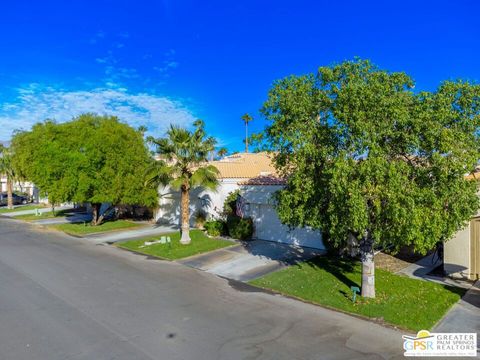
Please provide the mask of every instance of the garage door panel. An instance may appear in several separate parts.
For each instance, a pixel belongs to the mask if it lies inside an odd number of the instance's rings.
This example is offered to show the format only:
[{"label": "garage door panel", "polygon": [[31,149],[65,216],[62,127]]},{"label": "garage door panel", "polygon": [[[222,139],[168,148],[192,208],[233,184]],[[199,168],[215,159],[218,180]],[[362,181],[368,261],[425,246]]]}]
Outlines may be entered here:
[{"label": "garage door panel", "polygon": [[259,239],[304,246],[315,248],[324,249],[320,232],[305,228],[299,228],[291,229],[287,226],[282,224],[275,210],[272,205],[260,204],[255,204],[252,214],[255,224],[255,236]]}]

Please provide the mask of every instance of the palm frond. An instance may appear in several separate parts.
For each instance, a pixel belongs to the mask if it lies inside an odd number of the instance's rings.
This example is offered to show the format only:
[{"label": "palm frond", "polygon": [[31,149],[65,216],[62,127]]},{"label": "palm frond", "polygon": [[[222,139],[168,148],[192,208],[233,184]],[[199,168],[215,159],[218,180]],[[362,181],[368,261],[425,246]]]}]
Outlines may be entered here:
[{"label": "palm frond", "polygon": [[147,168],[146,175],[146,179],[145,184],[148,186],[153,186],[157,187],[161,185],[167,185],[171,180],[171,171],[164,161],[160,160],[159,161],[155,161]]},{"label": "palm frond", "polygon": [[217,184],[218,170],[211,166],[204,166],[208,161],[209,154],[214,150],[216,142],[215,138],[207,136],[204,130],[204,122],[198,119],[194,124],[195,128],[193,131],[173,125],[170,126],[165,138],[156,139],[152,139],[152,144],[156,146],[156,151],[168,165],[169,184],[176,189],[187,183],[189,187],[196,187],[200,186],[212,189],[216,188]]},{"label": "palm frond", "polygon": [[219,172],[217,168],[211,164],[207,166],[201,167],[195,170],[191,177],[190,182],[190,187],[201,187],[209,189],[215,192],[219,184],[218,178]]},{"label": "palm frond", "polygon": [[8,179],[14,180],[15,178],[15,172],[13,164],[12,155],[12,153],[10,149],[2,145],[1,144],[0,153],[0,174],[2,174],[6,175]]},{"label": "palm frond", "polygon": [[185,182],[185,179],[178,177],[179,178],[175,178],[170,181],[170,185],[172,188],[177,190],[180,189]]}]

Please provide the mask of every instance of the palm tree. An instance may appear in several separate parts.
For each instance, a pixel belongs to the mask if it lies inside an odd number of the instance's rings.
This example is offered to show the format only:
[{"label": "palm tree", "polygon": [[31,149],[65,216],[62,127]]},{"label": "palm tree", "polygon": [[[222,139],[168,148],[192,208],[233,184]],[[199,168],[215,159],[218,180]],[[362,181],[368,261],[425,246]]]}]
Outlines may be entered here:
[{"label": "palm tree", "polygon": [[2,145],[0,145],[0,174],[6,175],[7,183],[7,204],[8,209],[13,209],[13,185],[15,177],[15,172],[13,168],[12,155],[10,150]]},{"label": "palm tree", "polygon": [[223,158],[226,154],[227,156],[228,150],[228,149],[224,147],[222,147],[217,150],[217,155],[221,158]]},{"label": "palm tree", "polygon": [[245,152],[248,153],[248,123],[252,121],[254,119],[247,113],[246,113],[240,118],[244,121],[245,127]]},{"label": "palm tree", "polygon": [[167,133],[167,137],[158,139],[149,139],[157,147],[156,151],[163,163],[159,164],[155,177],[160,182],[167,182],[173,189],[180,189],[181,193],[181,244],[189,244],[191,241],[189,233],[190,203],[190,190],[199,187],[215,190],[218,185],[218,170],[212,165],[207,164],[209,153],[213,151],[216,141],[213,137],[208,137],[204,130],[204,122],[198,119],[194,124],[196,130],[192,131],[172,125]]}]

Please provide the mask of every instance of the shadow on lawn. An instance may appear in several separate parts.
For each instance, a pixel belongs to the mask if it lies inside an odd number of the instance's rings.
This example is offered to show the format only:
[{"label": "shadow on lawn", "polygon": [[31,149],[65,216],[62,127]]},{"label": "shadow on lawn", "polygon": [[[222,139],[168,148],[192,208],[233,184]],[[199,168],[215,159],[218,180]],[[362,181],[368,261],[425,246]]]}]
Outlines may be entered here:
[{"label": "shadow on lawn", "polygon": [[[349,289],[353,286],[361,288],[361,284],[355,282],[348,278],[345,274],[349,274],[358,271],[357,262],[352,259],[330,257],[328,256],[320,256],[305,262],[304,264],[315,269],[322,269],[333,275],[341,282],[346,285]],[[477,307],[480,307],[480,291],[471,292],[465,296],[467,290],[463,288],[446,285],[440,285],[445,289],[460,296],[465,301]],[[340,289],[339,291],[342,295],[348,299],[351,299],[352,294]],[[417,281],[423,281],[422,279]]]},{"label": "shadow on lawn", "polygon": [[351,273],[355,271],[355,263],[353,260],[345,259],[334,258],[325,256],[319,256],[304,263],[311,267],[325,270],[326,271],[334,276],[343,283],[349,288],[353,286],[359,287],[361,285],[356,283],[344,275],[346,273]]}]

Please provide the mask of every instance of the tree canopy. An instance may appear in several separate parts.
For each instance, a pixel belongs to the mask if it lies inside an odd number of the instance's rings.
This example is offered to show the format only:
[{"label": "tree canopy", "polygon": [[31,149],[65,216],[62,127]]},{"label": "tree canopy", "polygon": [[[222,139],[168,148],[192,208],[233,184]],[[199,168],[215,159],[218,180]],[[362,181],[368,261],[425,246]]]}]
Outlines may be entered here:
[{"label": "tree canopy", "polygon": [[465,174],[475,169],[479,156],[478,134],[480,122],[480,86],[460,81],[446,81],[434,92],[414,92],[414,81],[404,73],[382,71],[368,61],[356,60],[318,69],[318,73],[285,78],[275,82],[262,109],[263,114],[269,122],[262,138],[275,153],[275,164],[279,171],[287,180],[287,187],[277,194],[277,208],[282,221],[293,226],[309,226],[323,230],[326,241],[335,246],[343,246],[352,234],[360,241],[361,250],[373,254],[373,246],[393,246],[396,250],[405,245],[411,245],[418,251],[424,253],[440,241],[449,239],[479,208],[476,183],[465,179]]},{"label": "tree canopy", "polygon": [[121,122],[115,116],[100,116],[93,114],[84,114],[66,123],[57,123],[50,120],[34,125],[31,131],[25,131],[15,134],[12,140],[17,171],[20,176],[35,183],[43,194],[47,195],[51,203],[69,202],[90,203],[98,210],[100,203],[140,205],[155,206],[157,199],[157,189],[145,187],[145,172],[152,161],[140,130],[136,130]]}]

